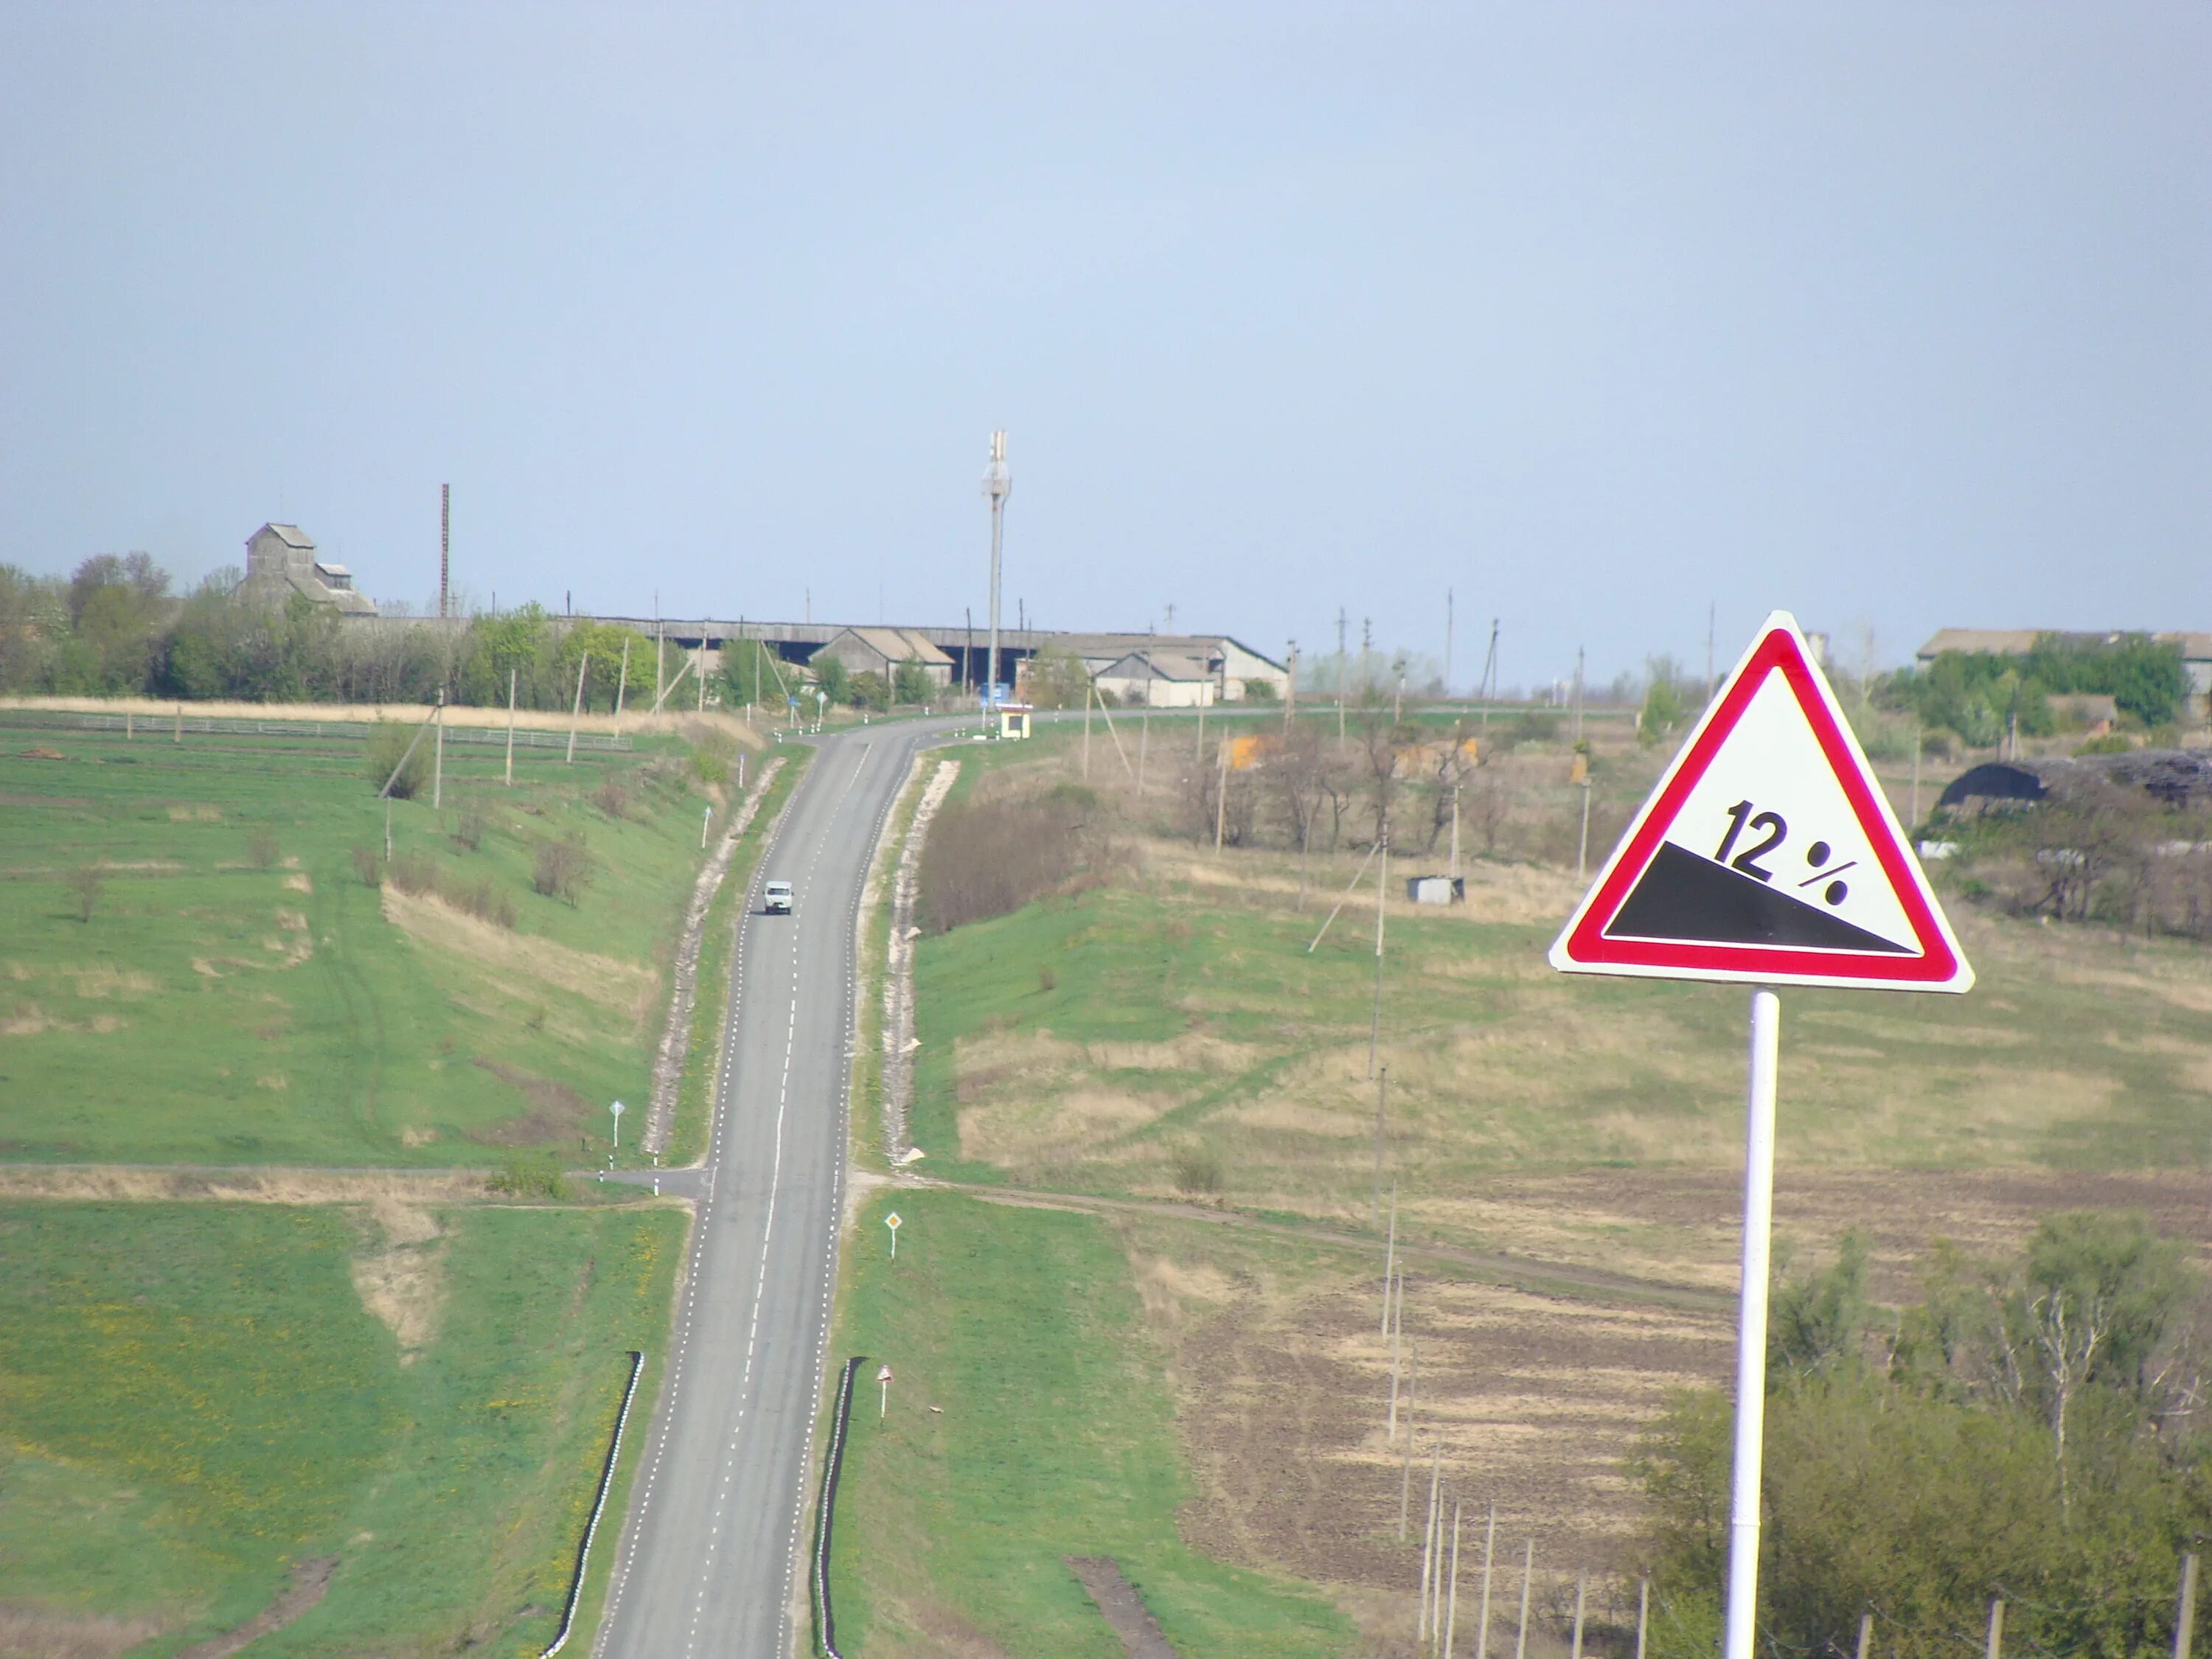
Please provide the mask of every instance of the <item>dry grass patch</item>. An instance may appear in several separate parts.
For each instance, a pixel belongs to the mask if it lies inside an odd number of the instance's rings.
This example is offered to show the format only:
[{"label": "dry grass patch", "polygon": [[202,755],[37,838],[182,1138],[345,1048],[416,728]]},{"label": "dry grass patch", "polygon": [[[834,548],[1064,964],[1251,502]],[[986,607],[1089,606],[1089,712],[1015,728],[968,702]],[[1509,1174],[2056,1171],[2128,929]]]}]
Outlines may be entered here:
[{"label": "dry grass patch", "polygon": [[409,895],[387,884],[379,890],[384,916],[420,942],[486,966],[509,981],[526,981],[574,994],[641,1023],[649,1020],[659,997],[659,975],[646,965],[574,949],[543,937],[514,933],[459,911],[431,894]]},{"label": "dry grass patch", "polygon": [[140,972],[105,966],[89,966],[64,969],[76,982],[76,994],[86,1000],[104,1000],[111,997],[124,1000],[135,1000],[153,994],[161,988],[151,975]]},{"label": "dry grass patch", "polygon": [[1121,1136],[1152,1123],[1177,1103],[1173,1097],[1085,1085],[1042,1099],[1016,1091],[1002,1091],[1012,1097],[961,1109],[958,1116],[963,1155],[1004,1165],[1057,1162],[1103,1150]]},{"label": "dry grass patch", "polygon": [[370,1200],[368,1212],[380,1237],[380,1247],[357,1255],[351,1265],[351,1279],[366,1310],[391,1329],[399,1342],[401,1364],[410,1364],[435,1336],[445,1303],[445,1250],[443,1230],[434,1213],[384,1194]]},{"label": "dry grass patch", "polygon": [[168,1623],[145,1614],[135,1617],[70,1616],[28,1608],[0,1606],[0,1659],[114,1659],[161,1634]]}]

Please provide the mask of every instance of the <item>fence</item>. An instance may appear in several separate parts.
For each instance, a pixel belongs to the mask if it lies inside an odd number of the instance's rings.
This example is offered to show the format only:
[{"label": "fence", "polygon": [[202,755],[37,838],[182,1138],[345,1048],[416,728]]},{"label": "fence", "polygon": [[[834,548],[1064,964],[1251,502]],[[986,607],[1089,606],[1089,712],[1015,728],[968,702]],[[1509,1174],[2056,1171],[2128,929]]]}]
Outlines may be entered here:
[{"label": "fence", "polygon": [[812,1573],[817,1644],[825,1659],[842,1659],[836,1644],[829,1574],[834,1512],[854,1377],[866,1356],[854,1355],[846,1362],[835,1407],[830,1443],[825,1458],[823,1490],[818,1511]]},{"label": "fence", "polygon": [[[0,726],[36,729],[112,731],[149,735],[183,734],[343,738],[364,738],[373,728],[374,722],[231,719],[198,716],[79,714],[55,711],[0,710]],[[505,727],[447,726],[445,734],[447,743],[503,747],[511,738],[517,748],[566,749],[571,740],[566,732],[519,727],[510,734]],[[578,750],[626,753],[635,747],[630,736],[578,732],[574,741]],[[418,711],[408,709],[410,722]]]},{"label": "fence", "polygon": [[575,1569],[558,1633],[550,1645],[542,1652],[538,1659],[549,1659],[562,1651],[571,1635],[576,1610],[585,1585],[589,1552],[612,1485],[618,1462],[621,1441],[645,1358],[643,1351],[631,1351],[632,1366],[605,1462],[596,1497],[579,1548]]}]

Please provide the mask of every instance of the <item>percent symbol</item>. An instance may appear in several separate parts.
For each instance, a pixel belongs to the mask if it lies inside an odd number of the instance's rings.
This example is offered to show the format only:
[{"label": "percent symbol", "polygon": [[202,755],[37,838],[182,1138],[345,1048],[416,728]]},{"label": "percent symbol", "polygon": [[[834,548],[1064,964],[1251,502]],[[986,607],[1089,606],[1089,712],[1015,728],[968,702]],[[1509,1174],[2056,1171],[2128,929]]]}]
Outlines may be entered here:
[{"label": "percent symbol", "polygon": [[1848,884],[1840,879],[1830,879],[1839,876],[1842,872],[1855,867],[1857,860],[1852,860],[1823,869],[1833,851],[1825,841],[1814,841],[1808,849],[1807,859],[1808,865],[1814,866],[1814,874],[1796,884],[1802,889],[1824,880],[1830,882],[1820,895],[1830,907],[1839,906],[1848,895]]}]

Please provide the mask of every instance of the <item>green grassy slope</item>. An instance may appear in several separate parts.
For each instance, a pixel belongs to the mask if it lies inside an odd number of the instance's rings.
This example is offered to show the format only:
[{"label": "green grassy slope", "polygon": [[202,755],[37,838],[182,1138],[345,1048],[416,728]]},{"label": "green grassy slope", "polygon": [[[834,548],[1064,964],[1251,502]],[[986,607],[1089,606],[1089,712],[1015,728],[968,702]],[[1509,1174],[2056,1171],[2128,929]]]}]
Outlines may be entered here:
[{"label": "green grassy slope", "polygon": [[[702,797],[683,744],[650,738],[631,755],[519,753],[515,788],[501,787],[499,751],[448,746],[443,812],[417,800],[393,807],[395,850],[432,860],[453,887],[485,888],[515,910],[514,932],[366,886],[354,870],[353,849],[380,849],[384,819],[357,740],[188,738],[185,743],[45,731],[0,734],[0,1158],[369,1164],[484,1161],[487,1146],[545,1142],[581,1155],[604,1149],[608,1099],[642,1099],[666,989],[666,965],[696,863]],[[531,866],[538,842],[580,833],[597,869],[576,906],[531,891]],[[88,923],[64,878],[86,863],[105,866],[104,888]],[[277,862],[258,869],[249,850],[257,832],[275,837]],[[592,799],[609,779],[628,791],[623,817]],[[472,812],[483,820],[474,850],[453,838]]]},{"label": "green grassy slope", "polygon": [[[856,1351],[871,1357],[856,1401],[840,1502],[833,1575],[841,1647],[855,1659],[956,1650],[961,1632],[979,1632],[989,1651],[1110,1658],[1121,1646],[1061,1560],[1066,1555],[1113,1555],[1181,1654],[1288,1659],[1348,1651],[1350,1626],[1326,1600],[1289,1583],[1224,1566],[1186,1547],[1176,1533],[1176,1510],[1187,1495],[1162,1358],[1147,1336],[1125,1255],[1100,1222],[1069,1214],[1003,1209],[952,1194],[910,1191],[896,1195],[903,1225],[896,1263],[884,1251],[885,1200],[867,1206],[848,1256],[836,1357]],[[895,1370],[889,1415],[879,1421],[874,1368],[886,1362]]]},{"label": "green grassy slope", "polygon": [[289,1562],[335,1553],[341,1561],[324,1602],[254,1651],[299,1655],[444,1650],[465,1643],[497,1655],[535,1654],[551,1637],[634,1346],[658,1356],[684,1224],[672,1211],[463,1209],[428,1218],[444,1233],[400,1252],[417,1270],[404,1297],[429,1322],[416,1352],[364,1309],[354,1274],[388,1256],[392,1243],[357,1211],[268,1206],[15,1203],[0,1207],[0,1602],[59,1615],[143,1616],[163,1632],[135,1651],[155,1656],[252,1617],[281,1589]]},{"label": "green grassy slope", "polygon": [[[1338,1214],[1367,1210],[1376,1089],[1364,1070],[1374,976],[1371,914],[1342,918],[1315,955],[1305,954],[1323,907],[1294,908],[1291,883],[1199,887],[1170,875],[1091,890],[920,941],[915,1131],[933,1171],[1105,1191],[1163,1191],[1179,1148],[1212,1146],[1237,1201]],[[1784,1112],[1791,1148],[1803,1162],[1857,1166],[2212,1169],[2212,963],[2188,945],[2039,927],[1964,915],[1980,986],[1970,999],[1792,992],[1784,996]],[[1563,979],[1542,962],[1553,927],[1400,908],[1390,918],[1382,1030],[1393,1166],[1419,1187],[1439,1191],[1504,1170],[1729,1161],[1737,1155],[1745,994],[1735,988]]]}]

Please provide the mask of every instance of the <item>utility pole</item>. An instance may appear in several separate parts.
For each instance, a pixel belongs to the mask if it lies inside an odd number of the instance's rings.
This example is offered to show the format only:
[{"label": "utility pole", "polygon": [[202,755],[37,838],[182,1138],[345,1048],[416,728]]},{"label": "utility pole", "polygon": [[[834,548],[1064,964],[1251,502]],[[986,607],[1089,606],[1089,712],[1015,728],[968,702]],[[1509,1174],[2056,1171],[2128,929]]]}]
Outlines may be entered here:
[{"label": "utility pole", "polygon": [[1362,691],[1364,696],[1370,690],[1372,675],[1370,660],[1372,647],[1371,617],[1363,617],[1361,668]]},{"label": "utility pole", "polygon": [[988,643],[984,696],[987,706],[994,706],[996,679],[999,664],[1003,507],[1012,486],[1006,457],[1006,433],[1000,429],[992,434],[989,460],[981,487],[989,503],[991,525],[988,611]]},{"label": "utility pole", "polygon": [[572,722],[567,750],[566,763],[573,764],[578,726],[590,653],[586,651],[581,656],[572,714]]},{"label": "utility pole", "polygon": [[442,483],[441,488],[440,587],[440,619],[446,620],[449,615],[450,483]]},{"label": "utility pole", "polygon": [[[1381,1177],[1384,1157],[1388,1066],[1387,1063],[1380,1067],[1376,1111],[1370,1226],[1380,1222],[1381,1191]],[[1395,1193],[1394,1189],[1392,1224],[1395,1229]]]},{"label": "utility pole", "polygon": [[1489,702],[1496,696],[1496,683],[1499,619],[1494,617],[1486,659],[1481,695],[1483,707],[1480,722],[1486,729]]},{"label": "utility pole", "polygon": [[1297,686],[1297,651],[1295,638],[1288,641],[1286,682],[1285,704],[1285,732],[1286,737],[1291,733],[1294,721]]},{"label": "utility pole", "polygon": [[1386,817],[1381,829],[1377,868],[1377,886],[1375,952],[1376,964],[1368,1074],[1370,1079],[1376,1076],[1379,1036],[1379,1023],[1385,940],[1385,900],[1389,846],[1389,826]]},{"label": "utility pole", "polygon": [[517,669],[511,665],[510,675],[509,718],[507,735],[505,781],[506,787],[512,788],[513,777],[514,739],[515,723]]},{"label": "utility pole", "polygon": [[1454,593],[1452,588],[1448,586],[1443,672],[1443,690],[1447,699],[1451,695],[1454,640]]},{"label": "utility pole", "polygon": [[618,683],[617,696],[614,712],[614,732],[618,734],[620,730],[620,721],[626,697],[627,661],[631,643],[627,635],[624,639]]},{"label": "utility pole", "polygon": [[1337,623],[1336,702],[1340,744],[1346,737],[1345,720],[1345,686],[1347,665],[1346,647],[1346,614],[1340,605]]},{"label": "utility pole", "polygon": [[446,701],[446,691],[441,687],[438,696],[438,706],[435,718],[436,730],[434,743],[434,811],[441,806],[442,787],[443,714]]},{"label": "utility pole", "polygon": [[1574,694],[1574,716],[1573,736],[1576,745],[1581,744],[1583,735],[1584,679],[1584,649],[1578,645],[1577,651]]}]

